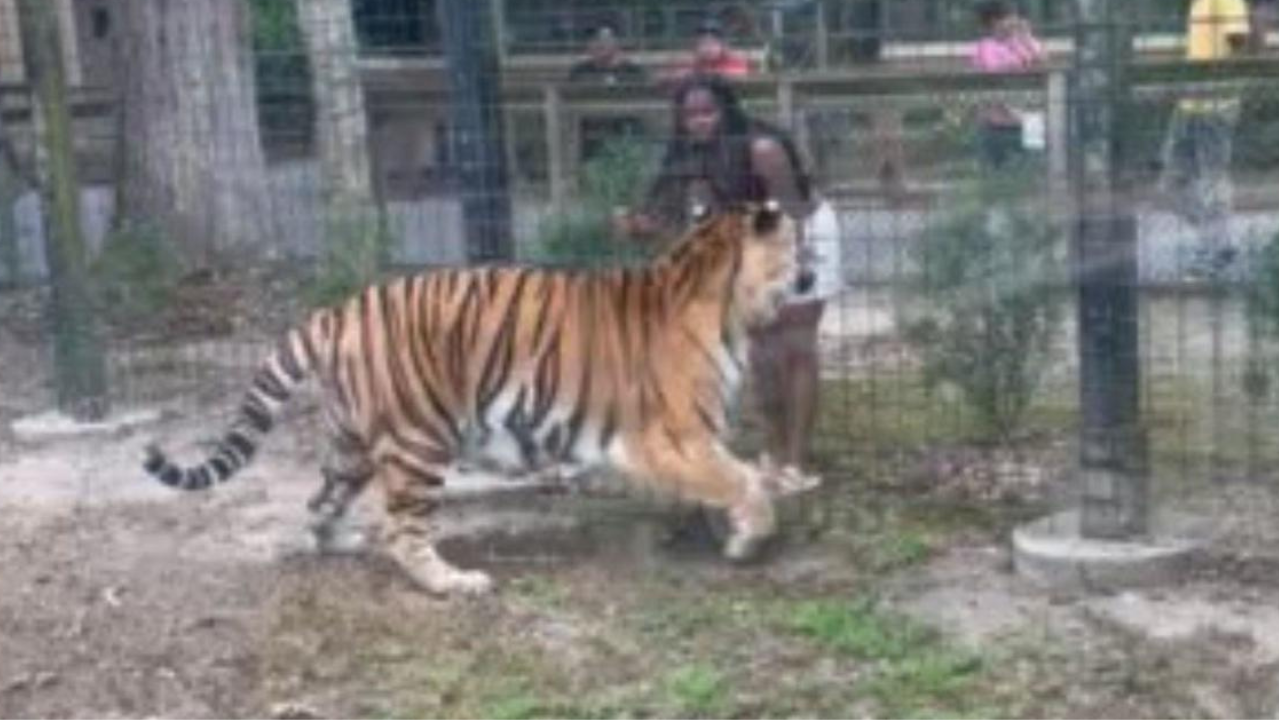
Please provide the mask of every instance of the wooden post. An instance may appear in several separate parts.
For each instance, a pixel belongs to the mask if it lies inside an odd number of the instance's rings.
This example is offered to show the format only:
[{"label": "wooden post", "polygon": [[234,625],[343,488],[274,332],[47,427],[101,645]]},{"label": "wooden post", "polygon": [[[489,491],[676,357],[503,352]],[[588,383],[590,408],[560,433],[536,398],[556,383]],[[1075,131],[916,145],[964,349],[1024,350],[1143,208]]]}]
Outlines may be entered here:
[{"label": "wooden post", "polygon": [[1046,77],[1046,135],[1048,170],[1048,186],[1053,197],[1065,197],[1068,189],[1068,140],[1069,112],[1067,94],[1067,78],[1064,70],[1051,70]]},{"label": "wooden post", "polygon": [[815,32],[815,43],[816,65],[819,70],[826,70],[829,66],[829,33],[827,21],[826,3],[820,0],[816,3]]},{"label": "wooden post", "polygon": [[83,84],[74,6],[73,0],[57,0],[58,28],[62,42],[62,55],[66,85],[70,87],[77,87]]},{"label": "wooden post", "polygon": [[792,135],[799,150],[806,157],[812,158],[809,129],[805,114],[796,107],[794,81],[784,78],[779,80],[777,87],[777,111],[778,123]]},{"label": "wooden post", "polygon": [[559,88],[553,84],[549,84],[544,87],[543,108],[547,150],[547,171],[553,212],[559,212],[564,208],[566,197],[566,171],[564,137],[562,122],[563,103]]},{"label": "wooden post", "polygon": [[36,172],[40,187],[45,249],[52,285],[50,316],[53,320],[56,390],[59,409],[80,421],[100,420],[108,410],[105,363],[95,321],[87,271],[87,252],[80,225],[79,192],[58,22],[53,5],[44,0],[20,0],[19,22],[26,73],[33,90],[32,117],[36,124]]},{"label": "wooden post", "polygon": [[505,8],[505,0],[489,0],[491,5],[490,14],[493,23],[497,58],[500,66],[505,66],[508,59],[508,29]]},{"label": "wooden post", "polygon": [[791,80],[783,78],[778,81],[777,88],[777,117],[779,125],[791,131],[795,117],[794,98],[794,86]]},{"label": "wooden post", "polygon": [[[15,285],[21,280],[21,256],[15,212],[15,205],[20,194],[23,183],[19,176],[19,170],[11,164],[18,160],[9,143],[3,121],[0,118],[0,143],[4,143],[7,151],[0,154],[0,185],[0,288],[10,284]],[[0,93],[0,111],[3,110],[7,96]]]}]

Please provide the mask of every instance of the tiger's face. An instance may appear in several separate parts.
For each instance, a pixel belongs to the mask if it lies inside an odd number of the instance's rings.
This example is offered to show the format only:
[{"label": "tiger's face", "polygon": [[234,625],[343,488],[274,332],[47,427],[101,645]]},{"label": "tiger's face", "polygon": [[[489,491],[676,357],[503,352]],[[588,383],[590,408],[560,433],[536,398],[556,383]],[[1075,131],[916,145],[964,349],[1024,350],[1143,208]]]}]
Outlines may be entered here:
[{"label": "tiger's face", "polygon": [[773,320],[784,303],[790,291],[801,283],[796,221],[784,213],[776,203],[771,202],[764,205],[750,208],[743,216],[744,227],[740,270],[736,281],[735,293],[743,320],[750,327],[766,324]]}]

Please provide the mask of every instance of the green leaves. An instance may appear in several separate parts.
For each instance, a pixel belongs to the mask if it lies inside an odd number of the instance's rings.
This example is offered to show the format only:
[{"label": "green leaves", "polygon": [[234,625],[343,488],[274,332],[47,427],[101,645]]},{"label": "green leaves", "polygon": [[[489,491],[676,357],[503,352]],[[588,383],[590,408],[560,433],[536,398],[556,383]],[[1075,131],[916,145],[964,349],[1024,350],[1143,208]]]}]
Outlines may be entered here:
[{"label": "green leaves", "polygon": [[1053,355],[1053,339],[1062,318],[1062,298],[1066,284],[1064,242],[1046,203],[1030,189],[1028,179],[1013,172],[1007,176],[982,178],[963,188],[947,202],[912,251],[922,273],[911,289],[920,302],[905,319],[905,335],[922,357],[926,383],[931,387],[947,383],[959,389],[989,439],[1007,439],[1015,431]]}]

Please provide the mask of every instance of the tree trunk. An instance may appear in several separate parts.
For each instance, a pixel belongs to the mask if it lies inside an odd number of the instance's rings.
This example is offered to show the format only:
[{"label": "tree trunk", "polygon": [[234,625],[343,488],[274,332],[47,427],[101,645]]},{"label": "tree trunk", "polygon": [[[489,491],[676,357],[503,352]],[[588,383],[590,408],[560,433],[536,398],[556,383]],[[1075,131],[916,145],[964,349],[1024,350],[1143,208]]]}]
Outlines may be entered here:
[{"label": "tree trunk", "polygon": [[124,0],[120,4],[118,46],[121,69],[121,133],[118,225],[162,232],[191,266],[208,266],[232,256],[252,257],[269,252],[274,237],[265,163],[260,141],[248,28],[248,9],[241,0]]},{"label": "tree trunk", "polygon": [[330,207],[371,206],[373,201],[369,164],[368,130],[363,89],[357,66],[357,49],[350,0],[298,0],[298,18],[306,44],[311,73],[316,116],[317,145],[322,169],[326,202]]},{"label": "tree trunk", "polygon": [[311,75],[315,114],[316,145],[320,162],[324,202],[322,272],[350,291],[375,280],[385,261],[389,243],[380,209],[376,204],[370,176],[368,128],[363,88],[357,65],[357,44],[350,0],[297,0],[298,20],[306,46]]}]

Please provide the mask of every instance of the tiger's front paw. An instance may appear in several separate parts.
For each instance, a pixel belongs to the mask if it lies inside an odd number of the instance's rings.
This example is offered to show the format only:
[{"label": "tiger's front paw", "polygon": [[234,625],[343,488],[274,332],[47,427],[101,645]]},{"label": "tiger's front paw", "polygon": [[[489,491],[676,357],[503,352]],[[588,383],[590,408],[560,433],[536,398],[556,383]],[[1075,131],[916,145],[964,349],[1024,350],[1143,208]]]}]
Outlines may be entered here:
[{"label": "tiger's front paw", "polygon": [[477,596],[487,594],[493,590],[494,582],[490,574],[477,570],[461,570],[452,567],[448,572],[430,571],[410,574],[424,589],[433,594],[446,595]]},{"label": "tiger's front paw", "polygon": [[766,479],[760,474],[753,474],[749,481],[749,489],[739,506],[729,508],[728,517],[732,532],[724,547],[724,556],[731,561],[740,562],[754,558],[767,539],[773,535],[776,529],[776,518],[771,497],[766,486]]},{"label": "tiger's front paw", "polygon": [[751,561],[757,556],[767,537],[763,536],[745,534],[740,532],[732,534],[725,545],[723,551],[724,557],[731,562],[740,563]]}]

